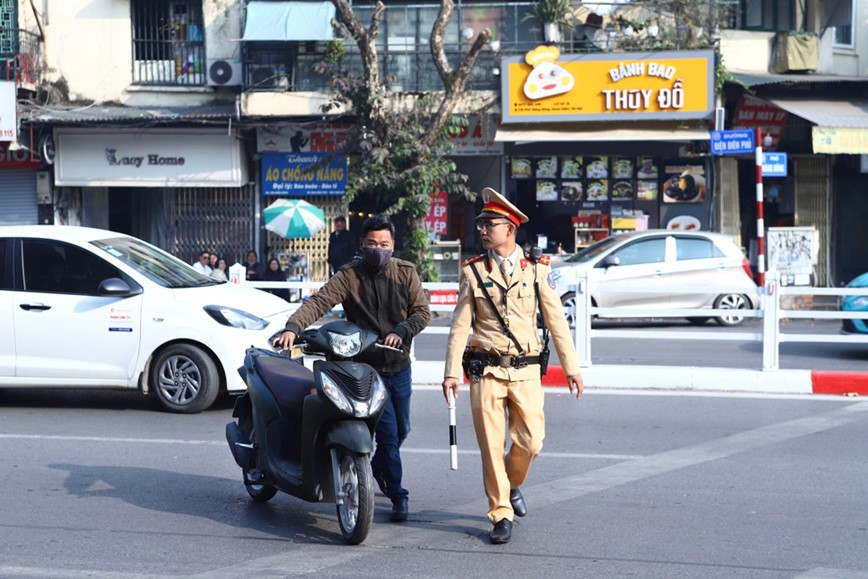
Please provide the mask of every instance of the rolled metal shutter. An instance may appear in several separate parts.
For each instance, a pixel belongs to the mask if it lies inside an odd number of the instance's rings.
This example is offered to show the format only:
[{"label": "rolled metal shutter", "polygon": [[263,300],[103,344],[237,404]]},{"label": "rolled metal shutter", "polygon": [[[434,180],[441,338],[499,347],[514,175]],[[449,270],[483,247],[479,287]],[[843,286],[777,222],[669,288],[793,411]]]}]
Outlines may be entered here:
[{"label": "rolled metal shutter", "polygon": [[820,242],[818,254],[818,263],[815,271],[816,279],[815,285],[819,287],[827,287],[831,278],[829,260],[832,237],[830,225],[831,157],[825,156],[794,156],[793,161],[794,173],[793,178],[795,201],[795,215],[794,226],[814,226],[818,230]]},{"label": "rolled metal shutter", "polygon": [[31,170],[5,170],[0,172],[0,225],[23,225],[38,224],[36,189],[36,172]]}]

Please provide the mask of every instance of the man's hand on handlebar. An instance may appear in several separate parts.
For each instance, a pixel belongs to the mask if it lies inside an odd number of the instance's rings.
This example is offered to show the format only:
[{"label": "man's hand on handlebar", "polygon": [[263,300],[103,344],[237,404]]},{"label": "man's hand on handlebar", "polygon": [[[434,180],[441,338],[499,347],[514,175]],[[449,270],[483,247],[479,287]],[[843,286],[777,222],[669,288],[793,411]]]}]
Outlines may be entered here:
[{"label": "man's hand on handlebar", "polygon": [[289,351],[292,347],[294,343],[296,336],[294,332],[288,330],[284,330],[278,337],[274,339],[272,345],[275,349],[279,349],[282,351]]},{"label": "man's hand on handlebar", "polygon": [[383,343],[386,346],[393,348],[400,348],[403,342],[402,338],[398,334],[391,332],[384,338]]}]

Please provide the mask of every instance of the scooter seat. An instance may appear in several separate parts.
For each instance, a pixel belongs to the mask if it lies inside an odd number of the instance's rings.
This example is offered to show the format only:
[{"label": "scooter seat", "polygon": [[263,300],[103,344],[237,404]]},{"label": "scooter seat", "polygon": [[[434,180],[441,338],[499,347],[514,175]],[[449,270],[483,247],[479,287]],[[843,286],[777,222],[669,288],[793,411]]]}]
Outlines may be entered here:
[{"label": "scooter seat", "polygon": [[311,371],[300,364],[289,359],[281,357],[261,356],[256,358],[256,369],[265,383],[273,393],[282,407],[300,410],[303,405],[305,397],[315,388],[315,382]]}]

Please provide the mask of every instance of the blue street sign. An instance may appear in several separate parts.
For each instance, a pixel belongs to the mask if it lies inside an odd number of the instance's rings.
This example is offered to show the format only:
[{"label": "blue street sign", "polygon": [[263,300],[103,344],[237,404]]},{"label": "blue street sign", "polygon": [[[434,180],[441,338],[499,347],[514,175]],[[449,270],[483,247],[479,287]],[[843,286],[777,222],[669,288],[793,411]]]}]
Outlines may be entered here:
[{"label": "blue street sign", "polygon": [[741,129],[737,130],[711,131],[710,147],[712,155],[724,155],[753,153],[756,147],[755,140],[755,131],[751,129]]},{"label": "blue street sign", "polygon": [[762,168],[763,177],[787,177],[787,153],[763,153]]}]

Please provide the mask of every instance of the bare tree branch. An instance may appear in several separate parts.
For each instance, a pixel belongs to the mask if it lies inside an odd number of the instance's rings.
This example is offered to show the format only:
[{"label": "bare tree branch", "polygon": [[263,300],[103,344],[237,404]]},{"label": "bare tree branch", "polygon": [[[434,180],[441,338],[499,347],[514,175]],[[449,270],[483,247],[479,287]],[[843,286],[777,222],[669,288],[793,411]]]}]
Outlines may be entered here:
[{"label": "bare tree branch", "polygon": [[[438,109],[423,138],[423,143],[428,147],[432,147],[437,140],[437,136],[444,126],[457,105],[460,98],[464,91],[465,84],[480,53],[489,41],[491,34],[488,28],[479,33],[464,58],[461,65],[457,71],[449,74],[449,81],[445,83],[445,93]],[[443,0],[447,2],[451,0]]]},{"label": "bare tree branch", "polygon": [[347,0],[331,0],[337,11],[337,21],[347,29],[360,50],[362,61],[365,83],[371,96],[372,111],[378,115],[379,107],[375,104],[382,91],[379,75],[378,56],[376,46],[376,39],[379,33],[379,27],[385,7],[382,1],[378,1],[372,14],[369,28],[365,29],[358,20]]},{"label": "bare tree branch", "polygon": [[433,26],[431,34],[430,49],[434,65],[444,85],[448,85],[451,81],[451,70],[445,52],[443,41],[445,32],[449,18],[454,8],[454,4],[452,0],[442,0],[440,10]]}]

